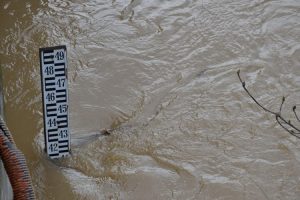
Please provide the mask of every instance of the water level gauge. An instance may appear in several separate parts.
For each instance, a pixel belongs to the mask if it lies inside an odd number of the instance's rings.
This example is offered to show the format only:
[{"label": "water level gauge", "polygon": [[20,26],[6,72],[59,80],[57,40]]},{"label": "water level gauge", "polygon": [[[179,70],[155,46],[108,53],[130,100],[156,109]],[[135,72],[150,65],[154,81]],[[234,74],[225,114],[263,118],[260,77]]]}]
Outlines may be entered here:
[{"label": "water level gauge", "polygon": [[45,144],[45,148],[47,153],[50,158],[58,158],[69,155],[70,149],[70,135],[68,125],[69,121],[68,114],[68,92],[67,69],[67,53],[66,46],[56,46],[54,47],[40,48],[39,52],[40,58],[41,80],[42,88],[43,106],[44,128]]}]

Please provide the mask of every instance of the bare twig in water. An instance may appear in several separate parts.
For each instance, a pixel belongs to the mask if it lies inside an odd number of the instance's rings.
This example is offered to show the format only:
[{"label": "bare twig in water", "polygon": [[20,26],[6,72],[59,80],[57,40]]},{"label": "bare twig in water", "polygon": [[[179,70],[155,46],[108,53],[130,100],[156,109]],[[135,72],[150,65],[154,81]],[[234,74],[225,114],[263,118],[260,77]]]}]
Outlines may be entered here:
[{"label": "bare twig in water", "polygon": [[[251,99],[260,107],[265,111],[275,116],[275,118],[278,124],[285,130],[292,135],[300,139],[300,129],[298,128],[293,124],[292,124],[290,120],[286,120],[282,115],[281,113],[283,105],[285,101],[285,97],[282,98],[281,104],[279,110],[279,112],[275,112],[267,108],[257,101],[254,97],[249,91],[246,87],[246,85],[245,81],[242,80],[240,74],[240,70],[238,70],[237,73],[239,79],[242,84],[243,88]],[[300,122],[300,118],[298,116],[296,112],[296,106],[293,106],[293,112],[298,122]]]}]

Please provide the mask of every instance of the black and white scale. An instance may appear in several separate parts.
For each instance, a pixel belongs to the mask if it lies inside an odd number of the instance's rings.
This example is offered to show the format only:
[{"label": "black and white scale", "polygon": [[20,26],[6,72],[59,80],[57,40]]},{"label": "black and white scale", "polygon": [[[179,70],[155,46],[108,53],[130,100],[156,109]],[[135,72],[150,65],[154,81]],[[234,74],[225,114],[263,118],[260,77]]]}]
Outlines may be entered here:
[{"label": "black and white scale", "polygon": [[69,130],[68,101],[68,87],[67,64],[67,51],[66,46],[54,46],[56,47],[39,48],[40,63],[41,75],[41,80],[43,103],[44,132],[45,140],[45,148],[47,155],[51,158],[58,158],[63,157],[69,155],[70,151],[70,134]]}]

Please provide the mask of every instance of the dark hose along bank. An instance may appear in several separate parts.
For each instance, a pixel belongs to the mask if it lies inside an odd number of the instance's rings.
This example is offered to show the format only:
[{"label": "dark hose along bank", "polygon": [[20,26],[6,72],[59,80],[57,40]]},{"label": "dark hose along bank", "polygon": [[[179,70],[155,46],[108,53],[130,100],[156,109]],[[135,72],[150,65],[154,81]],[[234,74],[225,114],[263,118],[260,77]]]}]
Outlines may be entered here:
[{"label": "dark hose along bank", "polygon": [[34,191],[33,190],[31,179],[24,155],[22,153],[16,146],[10,133],[3,119],[0,116],[0,155],[12,186],[14,199],[17,200],[30,200],[35,199]]}]

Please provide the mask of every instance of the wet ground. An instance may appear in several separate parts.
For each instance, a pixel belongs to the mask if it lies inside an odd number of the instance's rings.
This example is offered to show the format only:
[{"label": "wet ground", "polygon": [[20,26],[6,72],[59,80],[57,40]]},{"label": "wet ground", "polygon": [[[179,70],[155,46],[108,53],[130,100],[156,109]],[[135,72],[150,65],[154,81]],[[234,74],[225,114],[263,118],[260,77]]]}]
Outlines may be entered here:
[{"label": "wet ground", "polygon": [[[268,108],[278,110],[283,94],[288,98],[283,109],[283,115],[295,122],[291,110],[292,106],[299,103],[300,91],[300,2],[296,0],[277,1],[267,0],[197,0],[149,1],[141,0],[47,1],[0,1],[0,62],[3,72],[6,121],[18,146],[25,154],[31,173],[36,193],[38,199],[222,199],[230,200],[252,199],[298,199],[300,195],[300,141],[283,130],[275,122],[274,117],[262,111],[246,94],[237,78],[236,71],[240,69],[249,89]],[[50,161],[43,153],[43,128],[38,51],[39,47],[53,46],[67,44],[69,67],[70,124],[72,137],[72,156],[56,162]],[[97,133],[103,128],[113,128],[112,135],[99,137]]]}]

